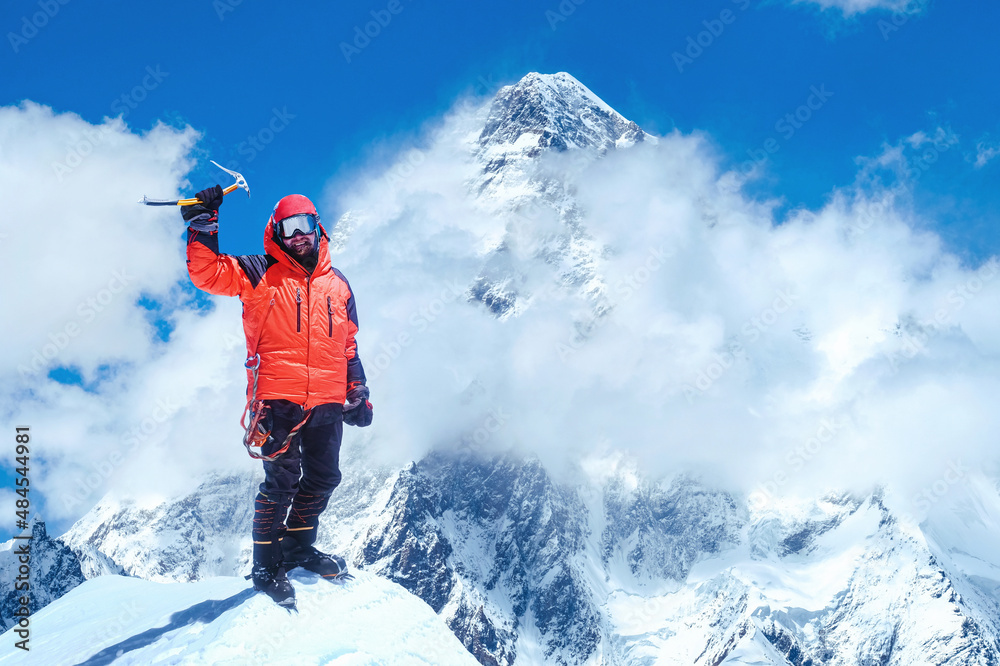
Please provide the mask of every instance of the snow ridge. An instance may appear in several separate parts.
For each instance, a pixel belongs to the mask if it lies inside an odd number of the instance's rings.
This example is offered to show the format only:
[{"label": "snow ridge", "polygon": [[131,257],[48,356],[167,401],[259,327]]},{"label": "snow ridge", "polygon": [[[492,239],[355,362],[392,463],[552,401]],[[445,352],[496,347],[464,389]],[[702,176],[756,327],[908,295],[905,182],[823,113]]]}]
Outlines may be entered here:
[{"label": "snow ridge", "polygon": [[[85,582],[32,618],[31,664],[256,664],[275,663],[465,665],[476,663],[428,606],[386,579],[359,571],[355,580],[342,586],[332,584],[315,575],[296,571],[290,577],[297,590],[298,613],[290,613],[254,591],[242,577],[214,577],[191,583],[159,583],[117,576],[104,576]],[[25,652],[14,648],[15,634],[9,632],[0,637],[0,664],[24,663]]]}]

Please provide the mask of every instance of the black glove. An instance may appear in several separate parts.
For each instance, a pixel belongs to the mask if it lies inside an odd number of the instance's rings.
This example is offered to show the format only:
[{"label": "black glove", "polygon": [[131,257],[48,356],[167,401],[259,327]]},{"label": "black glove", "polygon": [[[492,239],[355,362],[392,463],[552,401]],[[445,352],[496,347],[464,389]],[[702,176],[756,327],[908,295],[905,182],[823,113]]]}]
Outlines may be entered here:
[{"label": "black glove", "polygon": [[207,231],[212,232],[217,231],[218,210],[224,199],[223,188],[219,184],[198,192],[196,198],[203,203],[187,206],[181,206],[182,217],[193,228],[200,231]]},{"label": "black glove", "polygon": [[368,400],[370,393],[368,388],[364,384],[357,383],[350,385],[347,395],[347,401],[343,408],[343,420],[345,424],[360,427],[365,427],[371,424],[373,419],[373,409],[372,405]]}]

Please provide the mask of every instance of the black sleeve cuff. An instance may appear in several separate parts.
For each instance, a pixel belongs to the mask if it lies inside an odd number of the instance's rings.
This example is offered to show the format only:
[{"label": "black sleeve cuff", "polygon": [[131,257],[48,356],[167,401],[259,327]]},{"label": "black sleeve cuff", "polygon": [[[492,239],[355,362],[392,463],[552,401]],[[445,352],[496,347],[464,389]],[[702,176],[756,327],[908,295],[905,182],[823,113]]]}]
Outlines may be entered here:
[{"label": "black sleeve cuff", "polygon": [[189,228],[200,232],[217,233],[218,229],[218,217],[209,213],[202,213],[187,221]]},{"label": "black sleeve cuff", "polygon": [[352,383],[357,382],[366,385],[366,376],[361,362],[356,350],[355,351],[355,356],[348,361],[347,376],[347,381],[349,385]]}]

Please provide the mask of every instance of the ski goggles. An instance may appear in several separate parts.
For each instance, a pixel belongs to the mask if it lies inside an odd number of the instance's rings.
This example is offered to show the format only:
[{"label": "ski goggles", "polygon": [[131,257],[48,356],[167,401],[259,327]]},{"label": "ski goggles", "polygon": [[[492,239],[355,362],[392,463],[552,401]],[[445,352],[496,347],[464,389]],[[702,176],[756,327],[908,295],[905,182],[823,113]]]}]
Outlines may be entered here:
[{"label": "ski goggles", "polygon": [[308,235],[315,231],[318,227],[318,217],[311,214],[298,214],[283,219],[275,223],[277,232],[279,236],[286,239],[291,238],[297,233]]}]

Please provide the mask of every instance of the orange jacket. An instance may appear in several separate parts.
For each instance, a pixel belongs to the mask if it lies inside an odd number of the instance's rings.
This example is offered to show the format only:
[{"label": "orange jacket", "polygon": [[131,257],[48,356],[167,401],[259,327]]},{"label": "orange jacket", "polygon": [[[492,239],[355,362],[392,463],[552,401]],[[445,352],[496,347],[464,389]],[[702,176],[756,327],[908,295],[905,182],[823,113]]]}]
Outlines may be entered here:
[{"label": "orange jacket", "polygon": [[[320,226],[318,262],[311,275],[286,252],[267,223],[264,238],[265,255],[230,256],[218,253],[218,235],[189,229],[187,252],[188,271],[195,286],[215,295],[239,296],[243,304],[243,322],[249,359],[259,353],[260,363],[256,399],[286,399],[310,409],[316,405],[345,402],[348,383],[366,380],[355,342],[358,324],[354,297],[346,277],[331,265],[326,231]],[[248,372],[248,398],[252,389],[252,374]]]}]

